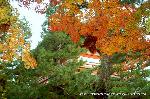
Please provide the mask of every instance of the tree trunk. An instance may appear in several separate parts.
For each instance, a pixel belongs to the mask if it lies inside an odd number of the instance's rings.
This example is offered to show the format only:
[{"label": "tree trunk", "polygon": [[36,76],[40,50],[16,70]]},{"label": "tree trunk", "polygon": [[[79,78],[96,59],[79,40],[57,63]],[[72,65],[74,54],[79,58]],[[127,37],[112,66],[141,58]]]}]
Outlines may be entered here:
[{"label": "tree trunk", "polygon": [[100,95],[98,95],[94,98],[97,99],[106,99],[109,97],[105,94],[109,91],[107,91],[107,87],[106,83],[108,79],[112,73],[112,64],[110,60],[111,58],[111,56],[105,55],[104,54],[102,61],[101,59],[101,64],[99,70],[99,74],[98,75],[100,78],[99,85],[100,83],[98,90],[97,88],[97,92],[95,93],[100,93]]},{"label": "tree trunk", "polygon": [[107,81],[107,80],[110,76],[112,73],[112,65],[113,65],[111,61],[112,56],[111,58],[111,56],[104,55],[102,61],[101,59],[100,71],[99,75],[100,77],[103,81]]}]

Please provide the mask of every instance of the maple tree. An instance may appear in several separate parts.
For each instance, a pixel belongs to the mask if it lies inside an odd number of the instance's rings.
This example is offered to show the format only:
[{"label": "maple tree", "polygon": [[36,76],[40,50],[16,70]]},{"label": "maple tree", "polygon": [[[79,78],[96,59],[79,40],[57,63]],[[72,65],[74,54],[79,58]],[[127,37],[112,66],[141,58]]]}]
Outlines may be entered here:
[{"label": "maple tree", "polygon": [[[68,34],[75,43],[78,42],[81,37],[84,37],[85,39],[83,46],[90,50],[93,53],[97,51],[101,54],[102,57],[99,71],[99,75],[102,81],[101,84],[102,87],[97,91],[99,92],[103,92],[103,93],[107,92],[107,87],[105,82],[109,81],[110,75],[114,73],[113,69],[112,71],[114,65],[111,61],[113,54],[118,53],[126,53],[128,56],[131,52],[132,53],[140,52],[142,58],[137,59],[135,63],[133,60],[135,59],[130,58],[125,60],[132,61],[131,66],[132,67],[126,67],[126,62],[122,64],[124,66],[123,67],[120,65],[126,72],[131,69],[131,71],[132,71],[134,67],[133,63],[134,65],[137,61],[143,60],[147,60],[149,59],[150,47],[150,43],[146,41],[144,37],[146,34],[145,28],[144,28],[142,19],[146,19],[150,15],[149,10],[145,10],[150,8],[149,7],[150,2],[147,2],[142,5],[138,8],[137,8],[133,5],[126,3],[121,4],[119,0],[92,0],[88,1],[84,0],[64,0],[59,6],[55,13],[49,16],[49,30],[52,31],[63,31]],[[120,75],[123,74],[122,70],[118,71],[120,72],[116,72]],[[135,76],[134,73],[133,76]]]},{"label": "maple tree", "polygon": [[27,21],[23,20],[20,21],[18,18],[18,14],[19,15],[16,10],[13,9],[10,4],[7,0],[0,0],[0,4],[2,5],[0,8],[1,15],[0,16],[1,17],[0,20],[0,54],[1,54],[0,61],[2,66],[2,63],[8,63],[13,61],[17,59],[23,59],[21,60],[25,62],[25,67],[28,68],[34,68],[36,66],[36,62],[35,60],[30,53],[30,43],[28,39],[30,37],[31,33],[30,29],[29,29]]},{"label": "maple tree", "polygon": [[83,45],[83,47],[85,47],[91,51],[93,53],[97,51],[102,55],[107,56],[109,56],[107,58],[111,59],[112,55],[115,53],[120,53],[141,52],[144,58],[145,57],[146,57],[146,61],[149,57],[149,52],[150,46],[149,42],[146,41],[144,37],[146,33],[145,28],[143,24],[145,25],[141,19],[146,19],[150,14],[149,10],[145,10],[150,8],[148,1],[143,4],[138,8],[135,7],[129,4],[123,3],[125,4],[121,4],[119,0],[108,0],[104,1],[94,0],[89,1],[79,0],[69,1],[71,0],[66,0],[62,2],[62,3],[55,13],[49,16],[49,30],[52,31],[63,31],[70,35],[71,39],[75,42],[79,42],[77,41],[81,38],[79,37],[85,37],[85,41]]},{"label": "maple tree", "polygon": [[[133,51],[133,52],[148,48],[149,48],[149,43],[146,42],[143,37],[144,35],[143,31],[139,28],[139,24],[136,22],[138,21],[136,17],[136,8],[133,8],[129,6],[125,6],[120,4],[119,0],[114,1],[114,0],[101,1],[97,0],[92,0],[88,2],[87,2],[83,0],[76,0],[72,1],[68,0],[65,0],[60,6],[57,10],[55,14],[51,15],[49,18],[49,27],[51,31],[64,31],[68,34],[69,34],[72,39],[74,42],[78,42],[80,36],[84,36],[85,38],[85,42],[88,43],[86,47],[91,48],[90,46],[93,46],[101,52],[108,55],[112,55],[113,53],[120,52],[126,52]],[[96,39],[94,40],[87,40],[91,38]]]}]

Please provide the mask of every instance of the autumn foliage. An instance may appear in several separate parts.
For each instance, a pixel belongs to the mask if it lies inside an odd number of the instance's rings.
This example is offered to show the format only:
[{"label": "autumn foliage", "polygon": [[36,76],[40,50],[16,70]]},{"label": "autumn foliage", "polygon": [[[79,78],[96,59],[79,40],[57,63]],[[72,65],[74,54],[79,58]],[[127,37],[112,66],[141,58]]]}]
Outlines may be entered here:
[{"label": "autumn foliage", "polygon": [[28,24],[23,24],[23,22],[18,19],[18,15],[17,11],[12,8],[7,0],[1,0],[0,3],[2,6],[0,8],[0,63],[8,63],[13,61],[17,59],[21,59],[24,63],[25,61],[25,67],[28,68],[34,68],[36,66],[36,62],[35,60],[30,53],[30,43],[27,39],[30,34],[26,27],[24,27]]},{"label": "autumn foliage", "polygon": [[[97,0],[91,0],[88,2],[84,0],[65,0],[60,6],[57,10],[55,14],[49,16],[49,29],[52,31],[63,31],[70,35],[71,39],[75,42],[78,42],[81,36],[85,37],[86,44],[85,45],[86,47],[91,48],[91,47],[88,46],[93,46],[94,50],[95,48],[99,50],[101,52],[108,55],[111,55],[116,52],[126,52],[133,51],[133,52],[142,50],[143,49],[148,49],[150,46],[150,44],[146,42],[143,36],[144,36],[144,32],[139,26],[136,14],[136,8],[132,6],[128,5],[121,5],[119,0],[107,0],[103,1]],[[96,42],[95,40],[88,40],[90,36],[91,39],[91,37],[96,38]]]}]

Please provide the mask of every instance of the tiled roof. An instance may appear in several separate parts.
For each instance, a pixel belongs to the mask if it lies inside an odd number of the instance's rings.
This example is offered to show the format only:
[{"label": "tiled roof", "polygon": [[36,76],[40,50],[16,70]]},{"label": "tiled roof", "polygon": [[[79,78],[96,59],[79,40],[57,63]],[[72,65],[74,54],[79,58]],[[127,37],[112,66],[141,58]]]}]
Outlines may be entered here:
[{"label": "tiled roof", "polygon": [[[78,59],[79,60],[85,61],[85,65],[84,63],[83,66],[80,66],[77,71],[79,72],[87,69],[94,68],[96,66],[100,65],[100,57],[98,53],[93,54],[89,52],[85,53],[81,53]],[[97,70],[95,70],[90,74],[93,75],[97,75]]]}]

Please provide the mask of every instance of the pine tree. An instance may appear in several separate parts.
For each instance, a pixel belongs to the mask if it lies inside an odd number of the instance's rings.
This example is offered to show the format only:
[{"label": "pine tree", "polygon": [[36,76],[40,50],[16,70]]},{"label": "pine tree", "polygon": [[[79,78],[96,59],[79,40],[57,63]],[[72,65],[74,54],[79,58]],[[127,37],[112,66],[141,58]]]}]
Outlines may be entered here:
[{"label": "pine tree", "polygon": [[83,71],[79,73],[76,73],[77,69],[84,63],[78,61],[77,59],[79,55],[83,50],[83,49],[79,47],[79,43],[77,44],[75,44],[71,41],[69,36],[62,32],[63,33],[53,33],[49,32],[49,34],[46,34],[43,39],[43,40],[37,47],[34,51],[34,55],[37,61],[38,65],[38,72],[39,76],[45,77],[46,75],[48,78],[48,83],[46,86],[42,87],[43,90],[48,88],[49,90],[49,92],[45,92],[41,93],[41,95],[44,94],[49,98],[54,96],[57,97],[61,97],[71,95],[69,96],[75,97],[79,96],[80,93],[88,93],[95,92],[95,88],[94,87],[98,80],[98,77],[91,75],[91,71],[93,70]]},{"label": "pine tree", "polygon": [[[140,99],[138,98],[146,99],[148,98],[150,93],[149,94],[150,84],[149,86],[150,82],[145,78],[150,76],[150,71],[148,70],[143,69],[143,65],[150,66],[149,62],[148,60],[146,64],[143,64],[143,61],[139,59],[140,57],[140,53],[138,52],[135,53],[132,53],[132,55],[126,54],[117,54],[113,56],[112,62],[115,63],[113,67],[113,70],[117,73],[118,73],[117,77],[110,77],[107,83],[106,84],[108,85],[107,90],[111,93],[115,93],[114,95],[110,95],[109,98],[112,99],[116,99],[114,98],[121,99]],[[126,66],[131,66],[127,69],[129,70],[124,70],[121,68]],[[125,58],[129,57],[131,58],[130,61]],[[125,64],[122,64],[122,62],[125,62]],[[119,93],[121,93],[120,95],[116,95]],[[135,61],[136,59],[136,63]]]},{"label": "pine tree", "polygon": [[[37,67],[34,69],[25,69],[24,66],[23,61],[19,60],[17,60],[10,64],[8,64],[12,69],[7,68],[3,71],[6,76],[8,76],[7,79],[8,80],[6,90],[7,90],[5,94],[7,98],[16,99],[16,98],[23,99],[30,98],[28,99],[47,98],[45,99],[54,98],[61,98],[70,96],[70,98],[74,98],[81,97],[79,93],[87,93],[89,94],[95,92],[96,86],[98,82],[98,77],[96,76],[91,75],[92,69],[78,73],[77,72],[78,67],[82,65],[83,65],[84,62],[80,61],[78,61],[79,54],[86,51],[86,50],[80,47],[82,40],[78,43],[77,44],[73,43],[68,35],[63,32],[53,33],[55,32],[50,32],[45,28],[47,24],[46,25],[46,21],[43,25],[43,33],[42,37],[43,39],[34,50],[31,51],[33,55],[37,62]],[[41,81],[40,78],[46,78],[45,81]],[[93,98],[93,95],[88,97]]]}]

